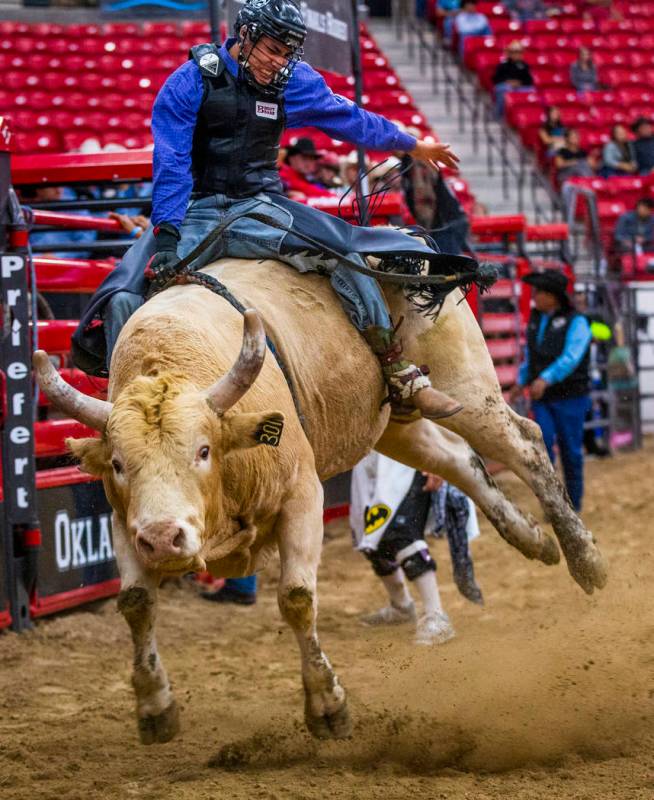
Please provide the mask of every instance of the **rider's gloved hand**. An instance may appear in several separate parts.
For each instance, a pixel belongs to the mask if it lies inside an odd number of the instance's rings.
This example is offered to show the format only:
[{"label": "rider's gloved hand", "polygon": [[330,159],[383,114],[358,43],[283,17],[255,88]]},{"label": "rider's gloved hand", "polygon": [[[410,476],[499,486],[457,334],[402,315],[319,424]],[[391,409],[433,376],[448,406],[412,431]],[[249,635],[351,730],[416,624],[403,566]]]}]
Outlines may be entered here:
[{"label": "rider's gloved hand", "polygon": [[179,265],[180,260],[177,254],[177,247],[180,237],[178,230],[173,225],[164,222],[154,228],[156,251],[154,255],[149,259],[144,272],[146,278],[157,288],[163,288],[180,273]]}]

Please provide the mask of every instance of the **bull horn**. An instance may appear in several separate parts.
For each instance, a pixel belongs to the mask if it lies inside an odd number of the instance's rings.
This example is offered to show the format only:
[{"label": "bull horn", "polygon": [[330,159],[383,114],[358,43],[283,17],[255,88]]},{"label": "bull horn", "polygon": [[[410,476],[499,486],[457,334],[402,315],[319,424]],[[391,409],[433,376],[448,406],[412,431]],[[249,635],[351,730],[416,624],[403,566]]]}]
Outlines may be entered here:
[{"label": "bull horn", "polygon": [[112,403],[85,395],[63,380],[52,364],[46,352],[38,349],[33,355],[33,364],[37,381],[42,390],[54,406],[63,413],[100,432],[104,432],[112,407]]},{"label": "bull horn", "polygon": [[227,374],[222,377],[206,391],[206,400],[213,411],[221,416],[244,396],[256,379],[263,365],[266,349],[266,336],[262,321],[257,311],[253,309],[249,309],[244,312],[244,322],[243,341],[240,353],[235,363]]}]

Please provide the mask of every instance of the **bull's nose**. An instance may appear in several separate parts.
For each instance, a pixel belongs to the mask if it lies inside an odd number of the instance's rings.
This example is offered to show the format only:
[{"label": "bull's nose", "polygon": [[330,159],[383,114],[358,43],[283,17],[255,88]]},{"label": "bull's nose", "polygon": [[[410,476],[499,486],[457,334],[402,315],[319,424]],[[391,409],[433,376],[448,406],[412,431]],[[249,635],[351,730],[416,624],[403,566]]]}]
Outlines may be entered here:
[{"label": "bull's nose", "polygon": [[186,554],[187,536],[185,531],[178,521],[169,521],[153,523],[142,527],[138,530],[135,539],[135,546],[138,554],[145,560],[149,562],[181,557]]}]

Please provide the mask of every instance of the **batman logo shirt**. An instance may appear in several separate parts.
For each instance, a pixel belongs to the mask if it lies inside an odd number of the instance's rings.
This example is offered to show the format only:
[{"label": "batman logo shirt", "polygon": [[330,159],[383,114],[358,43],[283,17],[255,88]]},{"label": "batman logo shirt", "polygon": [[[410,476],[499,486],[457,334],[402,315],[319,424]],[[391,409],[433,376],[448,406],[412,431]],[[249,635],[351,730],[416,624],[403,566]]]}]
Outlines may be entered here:
[{"label": "batman logo shirt", "polygon": [[385,524],[391,515],[391,509],[385,504],[381,503],[366,508],[364,516],[365,526],[365,535],[372,534]]}]

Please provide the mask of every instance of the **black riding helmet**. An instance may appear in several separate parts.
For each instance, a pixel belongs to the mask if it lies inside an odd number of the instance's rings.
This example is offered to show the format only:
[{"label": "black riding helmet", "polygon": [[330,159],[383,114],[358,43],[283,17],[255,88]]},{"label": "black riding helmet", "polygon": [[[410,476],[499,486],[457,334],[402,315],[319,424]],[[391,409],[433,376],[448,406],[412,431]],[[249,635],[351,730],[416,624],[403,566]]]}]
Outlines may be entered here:
[{"label": "black riding helmet", "polygon": [[293,0],[248,0],[238,14],[235,24],[235,32],[242,46],[246,40],[241,36],[241,28],[246,25],[248,37],[254,48],[261,35],[266,35],[282,43],[292,50],[285,67],[278,71],[270,84],[262,85],[253,76],[248,68],[248,58],[244,55],[242,47],[239,62],[245,79],[262,94],[279,95],[287,85],[295,66],[303,54],[303,46],[307,31],[301,11]]}]

